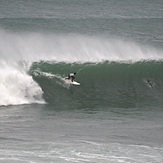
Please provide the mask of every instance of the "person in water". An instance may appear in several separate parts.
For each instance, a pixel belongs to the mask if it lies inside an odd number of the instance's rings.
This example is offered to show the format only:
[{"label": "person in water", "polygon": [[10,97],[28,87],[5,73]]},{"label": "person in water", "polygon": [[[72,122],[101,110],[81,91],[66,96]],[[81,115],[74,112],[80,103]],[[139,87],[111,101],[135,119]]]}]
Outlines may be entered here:
[{"label": "person in water", "polygon": [[75,78],[76,72],[75,73],[71,73],[67,76],[69,77],[64,78],[70,80],[73,82]]},{"label": "person in water", "polygon": [[147,82],[151,88],[153,88],[153,84],[151,80],[147,79]]}]

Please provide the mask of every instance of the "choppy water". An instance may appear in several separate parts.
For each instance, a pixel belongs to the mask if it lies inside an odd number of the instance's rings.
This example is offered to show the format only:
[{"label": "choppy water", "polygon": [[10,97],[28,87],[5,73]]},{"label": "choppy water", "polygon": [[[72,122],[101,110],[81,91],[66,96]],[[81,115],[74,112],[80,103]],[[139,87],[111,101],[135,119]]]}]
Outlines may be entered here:
[{"label": "choppy water", "polygon": [[[77,1],[73,0],[67,1],[64,0],[56,1],[49,0],[45,1],[40,0],[18,1],[7,0],[0,2],[0,103],[0,119],[1,123],[0,128],[0,162],[129,162],[133,163],[156,162],[161,163],[163,159],[162,147],[163,123],[162,119],[163,115],[162,103],[163,91],[163,79],[162,75],[163,61],[163,11],[163,2],[160,0],[152,1],[148,0],[140,1],[87,0]],[[81,86],[74,86],[66,84],[64,78],[71,72],[77,72],[76,80],[81,83]]]}]

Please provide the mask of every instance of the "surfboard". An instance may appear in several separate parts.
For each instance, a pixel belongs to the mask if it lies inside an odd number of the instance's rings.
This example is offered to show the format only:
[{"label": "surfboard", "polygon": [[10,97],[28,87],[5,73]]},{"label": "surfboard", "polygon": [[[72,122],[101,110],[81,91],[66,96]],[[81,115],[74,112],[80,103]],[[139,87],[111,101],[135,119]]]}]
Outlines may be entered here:
[{"label": "surfboard", "polygon": [[75,85],[79,85],[81,84],[75,81],[69,83],[71,83],[71,84]]},{"label": "surfboard", "polygon": [[67,84],[78,85],[79,87],[80,83],[75,81],[72,82],[71,80],[67,80],[65,77],[65,81]]}]

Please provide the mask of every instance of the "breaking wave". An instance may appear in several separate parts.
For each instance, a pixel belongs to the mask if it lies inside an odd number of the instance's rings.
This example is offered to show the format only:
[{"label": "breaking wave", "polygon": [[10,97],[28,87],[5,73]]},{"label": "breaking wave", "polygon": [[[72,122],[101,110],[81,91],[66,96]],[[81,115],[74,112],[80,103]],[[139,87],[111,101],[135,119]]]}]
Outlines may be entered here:
[{"label": "breaking wave", "polygon": [[[155,88],[159,91],[162,79],[160,72],[162,68],[162,61],[163,57],[162,53],[162,49],[158,49],[141,45],[137,43],[128,41],[121,39],[95,37],[91,36],[68,34],[70,35],[58,35],[42,33],[14,33],[0,29],[0,87],[1,91],[0,96],[0,105],[16,105],[21,104],[53,102],[64,98],[71,100],[70,95],[63,88],[72,89],[68,86],[65,86],[63,78],[71,71],[79,71],[77,77],[81,83],[77,97],[79,99],[84,97],[93,95],[105,104],[109,104],[114,105],[116,100],[123,101],[128,101],[123,99],[122,95],[131,96],[132,100],[133,101],[127,100],[135,106],[136,102],[134,104],[135,96],[140,97],[139,92],[144,98],[147,94],[149,87]],[[157,98],[163,95],[161,91],[157,93]],[[115,100],[108,100],[108,96]],[[151,84],[146,80],[149,79],[152,84]],[[145,89],[147,92],[143,93]],[[139,91],[143,88],[143,91]]]}]

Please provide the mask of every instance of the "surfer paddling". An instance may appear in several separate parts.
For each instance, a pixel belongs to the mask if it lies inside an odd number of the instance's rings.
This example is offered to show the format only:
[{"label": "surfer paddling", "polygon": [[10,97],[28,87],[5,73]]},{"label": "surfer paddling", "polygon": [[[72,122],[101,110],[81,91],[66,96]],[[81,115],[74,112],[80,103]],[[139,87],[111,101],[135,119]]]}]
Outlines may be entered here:
[{"label": "surfer paddling", "polygon": [[67,76],[69,77],[64,78],[70,80],[73,82],[75,78],[76,72],[75,73],[71,73]]}]

